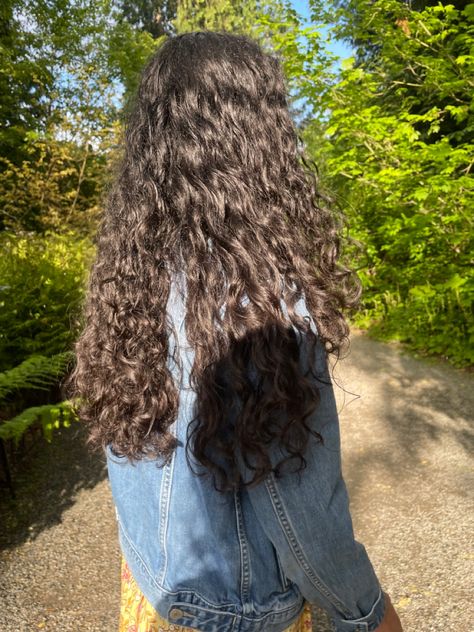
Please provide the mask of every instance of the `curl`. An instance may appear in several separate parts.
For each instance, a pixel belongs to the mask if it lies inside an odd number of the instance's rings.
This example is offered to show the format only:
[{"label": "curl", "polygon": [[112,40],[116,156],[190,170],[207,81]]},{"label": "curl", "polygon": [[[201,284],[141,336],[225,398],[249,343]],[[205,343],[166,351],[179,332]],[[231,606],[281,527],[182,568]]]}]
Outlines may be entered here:
[{"label": "curl", "polygon": [[[167,365],[171,327],[165,310],[173,274],[184,271],[187,290],[185,322],[187,339],[196,354],[189,381],[197,395],[194,421],[189,424],[186,448],[214,479],[215,488],[224,491],[260,481],[272,470],[279,474],[288,460],[296,460],[303,469],[311,431],[307,419],[320,401],[316,382],[302,372],[293,326],[316,345],[308,323],[295,312],[295,302],[303,295],[328,353],[338,354],[349,333],[343,311],[357,307],[361,285],[356,276],[339,262],[342,223],[319,190],[316,176],[299,147],[297,131],[289,114],[285,81],[279,61],[248,37],[221,32],[200,31],[171,37],[162,44],[146,65],[126,126],[124,154],[111,187],[97,237],[97,255],[91,271],[84,310],[84,328],[75,346],[77,363],[65,388],[80,399],[79,417],[89,426],[88,445],[100,449],[111,443],[112,450],[133,460],[147,455],[168,461],[178,443],[170,428],[178,413],[179,392]],[[273,468],[268,449],[276,441],[288,455]],[[242,481],[237,465],[237,452],[255,473],[251,481]],[[283,296],[289,315],[282,314],[280,300]],[[238,414],[232,417],[234,403],[239,401]],[[257,378],[248,377],[252,366]]]}]

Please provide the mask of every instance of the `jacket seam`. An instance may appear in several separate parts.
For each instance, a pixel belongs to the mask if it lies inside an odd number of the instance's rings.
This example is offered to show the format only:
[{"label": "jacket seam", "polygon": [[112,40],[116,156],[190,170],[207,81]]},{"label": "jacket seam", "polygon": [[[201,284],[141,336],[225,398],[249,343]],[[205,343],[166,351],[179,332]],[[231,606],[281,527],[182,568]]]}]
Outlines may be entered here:
[{"label": "jacket seam", "polygon": [[[218,612],[220,608],[231,607],[235,607],[234,603],[230,602],[222,604],[218,604],[211,602],[204,597],[197,590],[184,590],[170,591],[156,580],[151,572],[149,571],[148,566],[140,555],[137,550],[120,521],[119,522],[120,528],[132,552],[137,558],[143,566],[147,575],[158,590],[171,596],[186,594],[192,596],[196,596],[203,602]],[[203,608],[204,607],[191,603],[190,605]],[[232,613],[224,612],[224,614],[235,614],[237,613]],[[186,602],[178,602],[181,603],[188,603]]]},{"label": "jacket seam", "polygon": [[161,589],[160,584],[155,580],[154,576],[150,572],[147,565],[141,556],[132,542],[125,529],[120,519],[118,519],[118,524],[121,531],[130,549],[139,561],[155,587]]},{"label": "jacket seam", "polygon": [[[213,614],[229,616],[235,619],[242,616],[238,614],[233,612],[223,612],[217,608],[207,607],[184,601],[176,600],[173,605],[176,606],[181,606],[190,608],[190,609],[194,608],[197,610],[208,612]],[[190,616],[195,616],[191,613],[186,613]]]},{"label": "jacket seam", "polygon": [[283,568],[278,552],[274,546],[275,552],[275,556],[279,574],[282,585],[285,590],[288,590],[290,586],[290,582],[288,578],[286,576],[284,572]]},{"label": "jacket seam", "polygon": [[242,613],[241,618],[250,621],[260,622],[271,617],[275,614],[281,615],[294,610],[298,610],[298,608],[301,612],[304,606],[304,602],[298,606],[294,604],[283,609],[277,610],[273,610],[263,615],[256,617],[249,617]]},{"label": "jacket seam", "polygon": [[[224,608],[230,607],[235,609],[235,604],[231,602],[220,604],[216,604],[203,597],[198,591],[192,590],[188,590],[170,591],[158,583],[148,569],[148,567],[138,552],[119,519],[118,524],[131,551],[141,563],[146,574],[149,578],[154,586],[160,591],[172,597],[179,595],[181,597],[173,603],[175,606],[184,605],[220,615],[226,615],[233,618],[232,625],[232,630],[239,621],[244,619],[248,621],[261,621],[275,614],[281,615],[296,609],[295,605],[288,606],[283,609],[278,609],[259,617],[249,617],[242,613],[241,614],[234,612],[225,611]],[[189,595],[192,597],[196,597],[203,602],[206,606],[181,600],[183,595]]]},{"label": "jacket seam", "polygon": [[234,491],[234,501],[236,513],[237,532],[239,544],[241,565],[241,600],[243,605],[248,601],[249,597],[250,574],[251,572],[249,561],[249,555],[248,548],[243,521],[239,496],[239,491]]},{"label": "jacket seam", "polygon": [[352,616],[352,613],[325,584],[310,565],[303,551],[294,529],[288,517],[286,509],[276,487],[273,474],[265,480],[265,484],[269,493],[273,508],[282,529],[292,552],[300,566],[303,570],[315,588],[321,592],[330,602],[334,607],[346,616]]},{"label": "jacket seam", "polygon": [[158,579],[160,584],[164,584],[165,577],[168,563],[168,555],[166,541],[169,518],[169,508],[171,497],[171,490],[175,459],[176,449],[172,456],[171,463],[164,466],[163,476],[160,491],[160,543],[163,554],[163,565],[161,573]]}]

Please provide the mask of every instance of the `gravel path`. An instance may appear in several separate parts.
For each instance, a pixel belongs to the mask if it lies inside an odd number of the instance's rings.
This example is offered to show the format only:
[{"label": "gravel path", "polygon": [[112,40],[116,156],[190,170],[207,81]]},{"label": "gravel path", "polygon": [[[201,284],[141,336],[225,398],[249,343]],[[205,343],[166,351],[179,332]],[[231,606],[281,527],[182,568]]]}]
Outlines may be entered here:
[{"label": "gravel path", "polygon": [[[474,407],[474,374],[454,369],[444,362],[418,359],[404,353],[398,345],[377,343],[359,332],[353,332],[349,356],[335,366],[333,377],[340,413],[343,448],[343,468],[349,490],[355,533],[366,547],[385,590],[390,593],[407,632],[467,632],[472,629],[472,568],[473,462],[470,456],[474,442],[470,421]],[[53,444],[41,443],[14,478],[18,499],[12,502],[6,490],[0,490],[0,632],[28,632],[36,630],[71,632],[117,632],[119,601],[119,554],[115,518],[105,467],[105,458],[89,455],[83,444],[82,428],[76,425],[57,434]],[[330,628],[321,616],[316,632],[328,632]]]}]

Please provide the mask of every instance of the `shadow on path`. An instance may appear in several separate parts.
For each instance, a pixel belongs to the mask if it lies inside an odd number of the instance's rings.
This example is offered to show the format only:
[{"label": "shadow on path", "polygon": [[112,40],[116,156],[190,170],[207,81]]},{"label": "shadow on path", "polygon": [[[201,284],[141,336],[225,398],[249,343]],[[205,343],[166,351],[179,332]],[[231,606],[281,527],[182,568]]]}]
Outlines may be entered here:
[{"label": "shadow on path", "polygon": [[[364,472],[376,467],[400,485],[407,479],[411,479],[419,466],[439,452],[444,464],[452,458],[459,462],[460,453],[467,459],[474,453],[474,380],[472,374],[439,361],[435,363],[413,357],[396,345],[382,344],[363,335],[356,335],[351,338],[350,351],[343,361],[334,368],[334,388],[338,403],[343,439],[343,449],[347,451],[348,467],[353,481],[352,490],[355,495],[362,491],[366,478]],[[370,446],[370,450],[364,450],[365,445]]]},{"label": "shadow on path", "polygon": [[17,498],[12,499],[7,489],[0,490],[0,549],[18,546],[27,540],[35,539],[42,531],[62,522],[63,513],[75,503],[79,490],[94,488],[99,482],[107,477],[105,455],[91,454],[85,444],[85,429],[77,422],[68,427],[57,430],[50,444],[42,437],[20,464],[17,471],[13,473],[13,482]]},{"label": "shadow on path", "polygon": [[[365,545],[384,588],[390,592],[406,629],[427,632],[434,630],[468,630],[471,621],[469,588],[472,583],[471,552],[473,468],[471,455],[474,444],[471,413],[474,408],[474,376],[441,362],[430,362],[404,353],[398,345],[382,344],[354,331],[349,354],[331,371],[340,416],[344,475],[348,486],[356,535]],[[115,516],[107,476],[105,455],[93,454],[85,447],[85,429],[77,424],[57,432],[51,444],[41,441],[14,476],[17,499],[12,501],[7,490],[0,490],[0,546],[6,550],[0,557],[0,611],[8,613],[7,629],[75,632],[79,625],[90,632],[114,632],[117,627],[119,602],[119,555]],[[315,632],[332,630],[323,613],[316,612]]]}]

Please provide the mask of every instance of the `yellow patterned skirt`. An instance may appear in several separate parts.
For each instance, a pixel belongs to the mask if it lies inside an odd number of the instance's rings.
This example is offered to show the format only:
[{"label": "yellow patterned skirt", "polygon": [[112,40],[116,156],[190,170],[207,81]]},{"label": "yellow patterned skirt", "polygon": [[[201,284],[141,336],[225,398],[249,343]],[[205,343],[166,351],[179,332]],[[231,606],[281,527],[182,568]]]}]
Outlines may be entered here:
[{"label": "yellow patterned skirt", "polygon": [[[119,632],[194,632],[191,628],[185,627],[170,623],[161,617],[141,592],[132,575],[123,555],[121,561],[121,594],[120,613]],[[306,602],[305,606],[298,620],[287,628],[284,632],[310,632],[312,628],[312,618],[310,605]]]}]

